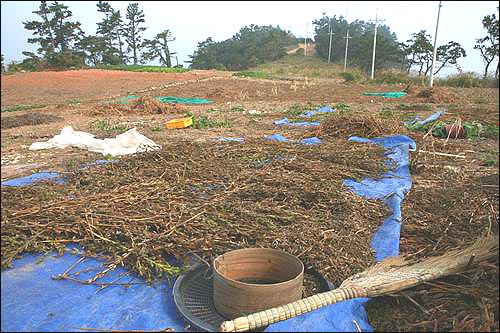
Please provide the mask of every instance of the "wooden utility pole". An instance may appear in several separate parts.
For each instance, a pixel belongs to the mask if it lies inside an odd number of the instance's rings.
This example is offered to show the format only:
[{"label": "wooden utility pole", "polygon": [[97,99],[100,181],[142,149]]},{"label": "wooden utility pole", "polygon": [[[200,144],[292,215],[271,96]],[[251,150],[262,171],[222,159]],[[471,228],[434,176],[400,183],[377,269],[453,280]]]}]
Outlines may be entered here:
[{"label": "wooden utility pole", "polygon": [[372,58],[371,77],[372,80],[374,77],[374,71],[375,59],[376,45],[377,29],[379,22],[382,22],[386,20],[378,20],[378,15],[376,12],[376,19],[373,21],[371,22],[375,22],[374,35],[373,49]]},{"label": "wooden utility pole", "polygon": [[439,21],[440,14],[440,10],[442,6],[441,1],[439,1],[438,13],[436,27],[434,41],[434,47],[432,63],[431,67],[430,78],[430,87],[433,87],[434,74],[434,70],[436,58],[437,48],[437,36]]},{"label": "wooden utility pole", "polygon": [[307,46],[308,30],[308,22],[306,25],[306,31],[304,47],[304,55],[306,58],[307,54]]},{"label": "wooden utility pole", "polygon": [[344,63],[344,73],[346,70],[347,61],[348,51],[348,44],[349,38],[353,38],[351,37],[349,37],[349,29],[347,29],[346,36],[347,37],[343,37],[346,39],[345,56]]},{"label": "wooden utility pole", "polygon": [[328,63],[330,63],[331,59],[331,53],[332,49],[331,51],[332,45],[332,38],[333,32],[331,24],[331,20],[330,19],[329,28],[329,32],[330,36],[329,41],[329,48],[328,59]]}]

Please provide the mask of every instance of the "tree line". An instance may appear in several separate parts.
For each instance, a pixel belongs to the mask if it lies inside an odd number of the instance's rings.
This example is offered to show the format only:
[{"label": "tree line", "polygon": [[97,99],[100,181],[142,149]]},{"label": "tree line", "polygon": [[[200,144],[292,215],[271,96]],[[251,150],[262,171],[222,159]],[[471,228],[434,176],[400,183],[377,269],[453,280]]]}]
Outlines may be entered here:
[{"label": "tree line", "polygon": [[[198,44],[198,48],[191,57],[191,67],[201,69],[222,69],[237,70],[246,69],[260,63],[282,57],[285,53],[286,46],[304,40],[284,31],[278,28],[251,26],[242,28],[238,34],[224,41],[216,42],[210,38]],[[371,70],[372,60],[373,39],[375,24],[359,20],[350,23],[342,16],[327,17],[324,13],[321,18],[313,21],[315,50],[318,56],[325,59],[329,57],[332,62],[343,62],[345,57],[346,39],[348,30],[350,39],[347,52],[349,66],[357,67],[367,72]],[[409,73],[413,70],[420,76],[427,76],[431,69],[433,50],[432,38],[425,29],[412,34],[410,39],[405,42],[398,42],[396,35],[387,25],[378,26],[377,33],[376,55],[374,67],[378,70],[383,69],[398,69]],[[477,39],[474,48],[480,51],[485,65],[483,77],[487,78],[489,65],[498,57],[499,40],[498,29],[498,18],[494,14],[485,16],[482,22],[484,27],[487,31],[487,36]],[[466,56],[466,51],[458,42],[450,41],[437,47],[436,58],[435,74],[439,73],[445,67],[452,66],[461,71],[457,60]],[[494,76],[498,79],[498,65]],[[273,48],[268,47],[273,44]]]},{"label": "tree line", "polygon": [[[34,37],[28,39],[29,43],[38,45],[37,52],[22,52],[27,57],[19,66],[25,70],[62,69],[87,65],[94,66],[103,65],[140,64],[156,60],[163,66],[172,67],[171,57],[176,53],[170,51],[170,43],[175,40],[170,30],[166,29],[160,32],[152,39],[144,39],[143,35],[146,28],[145,16],[138,3],[129,3],[124,16],[108,2],[98,1],[96,11],[103,16],[97,27],[95,35],[85,34],[81,28],[80,22],[72,20],[72,13],[67,6],[55,1],[50,4],[46,1],[41,1],[38,10],[33,12],[39,16],[38,20],[23,22],[24,28],[32,32]],[[288,47],[295,46],[304,39],[278,27],[253,25],[241,27],[238,33],[226,40],[217,42],[210,37],[198,44],[189,62],[191,68],[202,69],[243,70],[265,62],[276,60],[284,56]],[[313,21],[316,53],[319,57],[336,62],[344,62],[347,30],[351,39],[348,45],[348,64],[368,72],[371,68],[374,24],[360,20],[349,23],[344,17],[329,17],[324,14],[321,18]],[[420,76],[427,76],[431,68],[433,49],[432,39],[425,29],[411,35],[410,39],[404,42],[398,42],[396,35],[387,25],[378,26],[375,65],[375,70],[398,68],[409,73],[413,70]],[[487,32],[486,36],[476,39],[474,48],[480,52],[485,66],[483,77],[487,77],[490,65],[498,58],[499,44],[498,17],[494,13],[484,17],[482,23]],[[466,56],[466,52],[457,41],[449,41],[437,48],[435,75],[447,66],[453,66],[461,71],[457,60]],[[498,79],[499,69],[498,63],[494,76]],[[4,69],[4,60],[2,54],[2,72]]]},{"label": "tree line", "polygon": [[98,1],[96,11],[104,16],[97,26],[96,35],[86,34],[81,28],[81,22],[71,20],[73,15],[69,7],[54,0],[50,5],[47,1],[41,1],[39,9],[33,12],[39,16],[38,20],[23,22],[24,28],[32,32],[34,37],[28,39],[28,43],[38,44],[37,53],[25,51],[23,53],[27,58],[20,64],[21,68],[29,70],[56,69],[62,69],[87,65],[95,66],[102,65],[141,64],[158,59],[161,64],[168,67],[172,66],[171,57],[176,53],[170,51],[169,43],[175,40],[169,29],[161,31],[152,39],[144,39],[143,34],[146,29],[145,16],[138,3],[130,3],[123,18],[121,11],[113,9],[109,2]]}]

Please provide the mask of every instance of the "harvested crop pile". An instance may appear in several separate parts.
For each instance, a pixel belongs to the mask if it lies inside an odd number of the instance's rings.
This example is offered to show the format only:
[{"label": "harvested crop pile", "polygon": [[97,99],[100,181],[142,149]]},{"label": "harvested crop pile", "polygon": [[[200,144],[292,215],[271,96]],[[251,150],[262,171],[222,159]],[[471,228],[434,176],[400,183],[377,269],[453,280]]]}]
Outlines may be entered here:
[{"label": "harvested crop pile", "polygon": [[459,100],[457,95],[451,91],[447,90],[444,88],[424,88],[415,92],[415,96],[423,99],[422,102],[425,103],[455,103]]},{"label": "harvested crop pile", "polygon": [[[416,178],[417,185],[408,193],[402,208],[403,223],[401,233],[401,248],[402,254],[418,253],[418,256],[440,255],[455,247],[463,247],[487,232],[499,233],[499,216],[498,169],[492,170],[493,174],[485,175],[477,175],[482,169],[474,170],[470,161],[459,163],[461,173],[442,166],[452,162],[443,157],[438,160],[419,161],[420,166]],[[371,323],[377,331],[440,331],[486,332],[499,330],[499,277],[498,260],[494,263],[486,263],[461,275],[451,277],[398,293],[397,297],[382,297],[369,302],[368,312]]]},{"label": "harvested crop pile", "polygon": [[290,252],[338,284],[347,277],[362,270],[374,262],[369,240],[386,213],[385,205],[378,201],[367,201],[353,194],[342,185],[342,179],[349,178],[359,179],[368,176],[375,177],[385,170],[382,147],[342,141],[312,147],[258,140],[244,144],[216,143],[205,144],[179,143],[164,146],[163,150],[125,158],[119,162],[81,170],[69,177],[67,185],[47,184],[2,190],[2,267],[9,266],[14,258],[25,251],[43,251],[62,248],[66,243],[79,243],[91,254],[105,253],[109,261],[109,267],[124,265],[151,281],[166,273],[177,273],[178,269],[169,265],[166,259],[169,254],[183,260],[188,253],[195,253],[208,261],[218,255],[234,249],[248,247],[271,247]]},{"label": "harvested crop pile", "polygon": [[100,104],[91,110],[90,115],[98,116],[113,114],[156,114],[179,113],[183,113],[189,111],[186,107],[173,103],[163,103],[154,98],[147,96],[137,98],[126,101],[128,102]]},{"label": "harvested crop pile", "polygon": [[318,129],[311,131],[306,135],[313,135],[322,138],[349,138],[350,136],[373,137],[400,134],[404,134],[408,132],[399,120],[386,119],[382,119],[372,115],[366,115],[344,112],[346,113],[340,113],[331,115],[322,122]]},{"label": "harvested crop pile", "polygon": [[30,126],[42,124],[46,124],[56,122],[62,120],[63,118],[50,114],[41,113],[37,112],[30,112],[25,114],[5,117],[1,117],[1,128],[4,129],[19,127],[24,126]]}]

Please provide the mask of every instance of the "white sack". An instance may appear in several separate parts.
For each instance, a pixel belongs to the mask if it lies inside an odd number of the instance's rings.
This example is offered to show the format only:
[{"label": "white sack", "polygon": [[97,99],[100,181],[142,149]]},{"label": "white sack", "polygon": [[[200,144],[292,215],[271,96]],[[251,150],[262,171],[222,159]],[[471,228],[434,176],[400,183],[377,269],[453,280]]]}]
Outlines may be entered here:
[{"label": "white sack", "polygon": [[60,134],[56,135],[52,138],[45,142],[35,142],[28,149],[33,150],[48,149],[55,148],[62,149],[71,146],[107,155],[115,156],[131,154],[151,150],[159,149],[162,147],[138,132],[135,127],[123,133],[118,135],[114,138],[96,139],[94,135],[90,133],[78,131],[74,131],[71,126],[67,126],[62,129]]}]

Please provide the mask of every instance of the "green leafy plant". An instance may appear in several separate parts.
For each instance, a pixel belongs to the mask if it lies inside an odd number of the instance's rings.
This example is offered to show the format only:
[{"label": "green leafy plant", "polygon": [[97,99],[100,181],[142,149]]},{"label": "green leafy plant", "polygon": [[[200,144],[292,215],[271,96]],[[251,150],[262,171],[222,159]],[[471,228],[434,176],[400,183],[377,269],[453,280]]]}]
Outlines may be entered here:
[{"label": "green leafy plant", "polygon": [[154,132],[160,132],[162,129],[162,127],[158,125],[158,126],[153,127],[151,130]]},{"label": "green leafy plant", "polygon": [[230,122],[226,117],[223,121],[219,121],[211,119],[204,115],[203,115],[199,117],[193,117],[193,123],[192,127],[196,129],[213,128],[221,127],[226,128],[230,128],[231,126]]},{"label": "green leafy plant", "polygon": [[190,71],[190,69],[174,67],[155,66],[147,65],[149,66],[141,65],[127,65],[121,64],[123,65],[98,65],[94,68],[100,69],[111,70],[117,70],[137,72],[151,72],[172,73],[181,73]]},{"label": "green leafy plant", "polygon": [[339,102],[340,103],[335,104],[334,107],[336,110],[341,111],[348,111],[350,110],[350,106],[347,104]]},{"label": "green leafy plant", "polygon": [[26,111],[24,110],[36,109],[46,107],[46,105],[42,104],[36,104],[32,105],[20,105],[10,106],[3,108],[2,106],[1,111],[2,113],[5,112]]},{"label": "green leafy plant", "polygon": [[383,108],[383,109],[378,112],[380,113],[378,113],[381,118],[391,118],[395,117],[395,115],[393,111],[391,109],[387,108]]},{"label": "green leafy plant", "polygon": [[428,104],[407,104],[401,103],[396,106],[397,109],[402,110],[432,110],[432,105]]},{"label": "green leafy plant", "polygon": [[306,103],[308,104],[295,104],[289,107],[287,111],[285,112],[287,115],[296,116],[300,115],[307,111],[313,110],[319,107],[319,105],[311,103]]},{"label": "green leafy plant", "polygon": [[121,124],[111,125],[109,121],[106,119],[98,119],[94,121],[93,120],[92,125],[97,129],[107,133],[107,134],[111,134],[117,132],[123,132],[127,130],[128,130],[128,126]]},{"label": "green leafy plant", "polygon": [[233,76],[240,77],[245,77],[263,79],[271,79],[272,77],[271,75],[265,72],[259,71],[242,71],[234,74],[233,75]]},{"label": "green leafy plant", "polygon": [[246,110],[241,106],[233,106],[235,107],[231,107],[229,111],[232,112],[242,112]]}]

